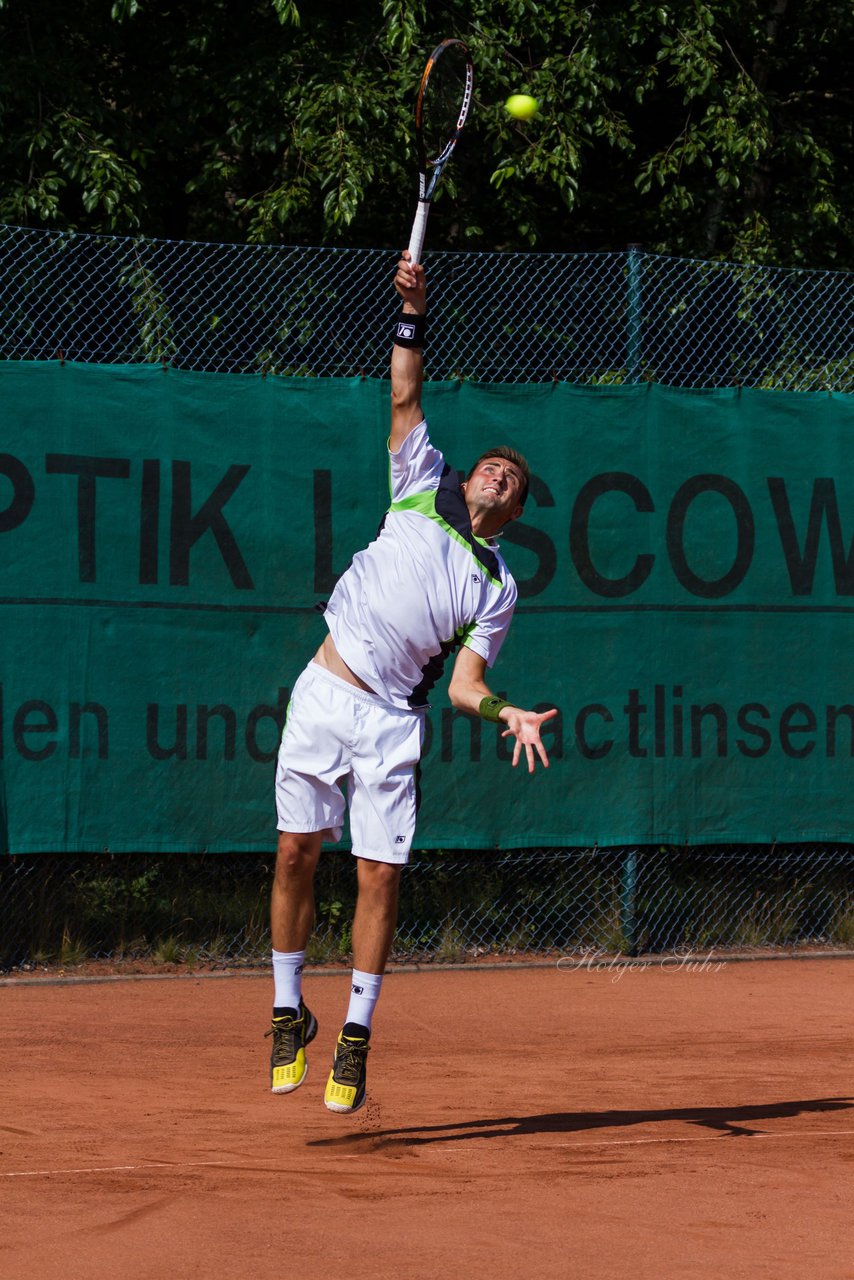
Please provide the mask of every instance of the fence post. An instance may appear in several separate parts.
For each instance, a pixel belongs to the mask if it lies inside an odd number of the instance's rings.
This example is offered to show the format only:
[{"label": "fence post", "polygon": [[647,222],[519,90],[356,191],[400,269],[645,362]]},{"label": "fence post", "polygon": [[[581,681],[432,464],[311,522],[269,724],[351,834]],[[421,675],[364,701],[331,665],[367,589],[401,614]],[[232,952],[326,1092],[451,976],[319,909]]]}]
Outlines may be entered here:
[{"label": "fence post", "polygon": [[628,849],[625,854],[622,871],[621,888],[621,930],[627,954],[633,957],[637,952],[637,929],[636,904],[638,853],[637,849]]},{"label": "fence post", "polygon": [[641,244],[633,243],[627,246],[627,297],[626,374],[628,383],[636,383],[640,380],[641,358],[641,334],[642,330],[641,319]]}]

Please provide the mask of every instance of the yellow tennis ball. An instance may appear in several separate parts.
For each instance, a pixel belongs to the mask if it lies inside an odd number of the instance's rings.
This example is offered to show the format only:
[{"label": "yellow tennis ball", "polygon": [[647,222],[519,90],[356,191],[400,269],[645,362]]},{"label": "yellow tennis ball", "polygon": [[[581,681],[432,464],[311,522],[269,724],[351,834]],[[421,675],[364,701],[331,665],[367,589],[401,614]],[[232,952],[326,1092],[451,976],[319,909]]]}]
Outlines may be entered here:
[{"label": "yellow tennis ball", "polygon": [[535,115],[538,109],[538,102],[533,96],[522,94],[513,94],[506,100],[505,107],[509,114],[518,119],[529,119]]}]

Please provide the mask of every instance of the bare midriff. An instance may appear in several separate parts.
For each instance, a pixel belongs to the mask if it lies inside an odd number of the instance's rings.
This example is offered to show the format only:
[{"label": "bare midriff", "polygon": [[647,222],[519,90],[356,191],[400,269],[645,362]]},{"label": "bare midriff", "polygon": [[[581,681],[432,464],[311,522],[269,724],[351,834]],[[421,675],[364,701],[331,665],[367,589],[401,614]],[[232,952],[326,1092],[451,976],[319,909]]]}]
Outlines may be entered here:
[{"label": "bare midriff", "polygon": [[331,635],[328,634],[314,656],[313,661],[339,678],[365,691],[374,694],[374,690],[352,671],[339,655]]}]

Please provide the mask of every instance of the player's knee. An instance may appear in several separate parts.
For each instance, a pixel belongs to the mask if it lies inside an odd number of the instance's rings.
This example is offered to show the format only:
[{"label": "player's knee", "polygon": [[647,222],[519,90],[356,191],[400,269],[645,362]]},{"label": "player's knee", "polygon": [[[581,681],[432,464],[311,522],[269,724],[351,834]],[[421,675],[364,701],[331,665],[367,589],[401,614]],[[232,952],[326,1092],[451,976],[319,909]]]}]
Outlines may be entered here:
[{"label": "player's knee", "polygon": [[302,835],[284,832],[279,834],[275,873],[277,880],[285,882],[312,876],[315,868],[317,857],[315,842]]},{"label": "player's knee", "polygon": [[396,900],[401,874],[401,866],[364,859],[360,859],[359,866],[359,886],[360,892],[365,892],[381,900]]}]

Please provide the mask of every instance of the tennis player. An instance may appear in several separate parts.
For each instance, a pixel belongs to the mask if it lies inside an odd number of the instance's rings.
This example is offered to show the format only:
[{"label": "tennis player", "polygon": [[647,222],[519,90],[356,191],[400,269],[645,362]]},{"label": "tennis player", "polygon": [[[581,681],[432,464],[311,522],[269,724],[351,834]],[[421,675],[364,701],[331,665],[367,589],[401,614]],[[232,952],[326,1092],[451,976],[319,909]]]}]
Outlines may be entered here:
[{"label": "tennis player", "polygon": [[353,1113],[363,1105],[372,1021],[397,921],[399,880],[413,841],[417,803],[416,771],[421,751],[428,696],[449,656],[456,652],[448,693],[454,707],[504,726],[503,737],[514,737],[513,766],[524,756],[530,773],[537,759],[549,766],[540,727],[558,711],[536,713],[494,696],[485,682],[486,669],[495,662],[510,623],[518,593],[494,539],[504,525],[522,515],[530,473],[523,457],[508,447],[489,448],[466,476],[451,469],[430,441],[421,405],[426,307],[425,273],[405,252],[397,267],[395,287],[402,300],[391,359],[390,506],[377,538],[356,556],[335,587],[324,614],[330,632],[293,687],[277,764],[276,793],[279,838],[271,907],[274,984],[271,1068],[272,1092],[287,1094],[302,1085],[307,1073],[306,1047],[317,1034],[317,1021],[302,1000],[302,971],[314,915],[314,876],[323,840],[340,840],[345,804],[340,784],[346,782],[358,893],[352,928],[353,969],[349,1004],[325,1091],[325,1107],[336,1113]]}]

